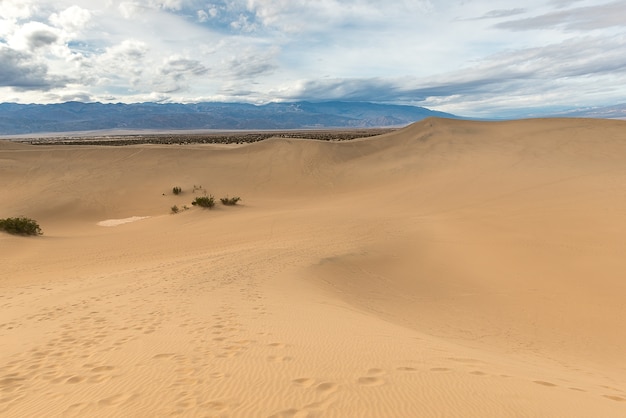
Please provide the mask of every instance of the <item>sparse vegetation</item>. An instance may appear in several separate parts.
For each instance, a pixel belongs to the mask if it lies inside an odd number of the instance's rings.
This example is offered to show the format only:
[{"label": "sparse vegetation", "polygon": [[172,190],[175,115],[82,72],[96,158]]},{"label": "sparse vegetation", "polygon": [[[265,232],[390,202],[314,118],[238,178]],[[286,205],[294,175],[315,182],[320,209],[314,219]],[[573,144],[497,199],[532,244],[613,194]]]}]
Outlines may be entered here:
[{"label": "sparse vegetation", "polygon": [[205,208],[213,208],[215,205],[215,201],[213,195],[208,195],[210,196],[206,196],[196,197],[192,203],[192,205],[197,206],[195,205]]},{"label": "sparse vegetation", "polygon": [[[215,207],[216,201],[213,195],[209,195],[206,190],[200,185],[196,185],[194,184],[192,188],[192,193],[200,192],[203,196],[198,196],[191,202],[193,206],[198,206],[204,208],[211,208]],[[220,199],[222,205],[231,206],[237,205],[241,199],[239,196],[231,197],[227,196]],[[181,208],[177,205],[171,206],[171,213],[176,214],[183,210],[187,210],[190,208],[185,205]],[[182,187],[176,186],[172,188],[173,194],[177,195],[182,193]]]},{"label": "sparse vegetation", "polygon": [[23,217],[18,217],[16,218],[10,218],[0,219],[0,229],[6,232],[11,234],[22,235],[42,235],[43,233],[38,223],[34,220],[29,218]]},{"label": "sparse vegetation", "polygon": [[228,196],[220,199],[220,200],[223,205],[232,206],[236,205],[240,199],[240,197],[235,197],[229,198]]},{"label": "sparse vegetation", "polygon": [[17,139],[14,141],[38,145],[48,145],[52,144],[65,145],[96,145],[113,146],[139,144],[197,144],[202,143],[225,144],[240,144],[258,142],[272,137],[297,138],[331,141],[345,141],[357,138],[369,137],[394,131],[394,128],[363,128],[365,129],[329,130],[311,130],[295,131],[243,133],[235,132],[231,134],[216,133],[190,134],[165,134],[143,135],[116,135],[104,138],[88,138],[84,137],[68,138],[51,138],[45,137],[35,138]]}]

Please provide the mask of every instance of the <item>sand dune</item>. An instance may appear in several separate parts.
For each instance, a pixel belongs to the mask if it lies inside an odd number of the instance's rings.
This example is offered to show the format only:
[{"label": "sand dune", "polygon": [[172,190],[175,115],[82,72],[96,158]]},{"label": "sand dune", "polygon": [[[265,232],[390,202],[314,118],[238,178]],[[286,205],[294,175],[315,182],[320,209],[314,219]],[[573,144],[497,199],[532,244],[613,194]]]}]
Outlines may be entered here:
[{"label": "sand dune", "polygon": [[[428,119],[397,132],[349,142],[327,142],[278,138],[247,145],[128,146],[124,147],[32,146],[0,141],[0,218],[23,215],[37,219],[45,234],[33,239],[0,234],[0,416],[194,416],[353,417],[506,416],[620,417],[626,415],[626,282],[622,276],[626,269],[626,122],[577,119],[532,120],[492,123]],[[205,191],[216,196],[242,196],[240,205],[206,210],[190,206],[192,199]],[[191,208],[172,216],[171,205]],[[181,186],[184,193],[172,195],[172,186]]]}]

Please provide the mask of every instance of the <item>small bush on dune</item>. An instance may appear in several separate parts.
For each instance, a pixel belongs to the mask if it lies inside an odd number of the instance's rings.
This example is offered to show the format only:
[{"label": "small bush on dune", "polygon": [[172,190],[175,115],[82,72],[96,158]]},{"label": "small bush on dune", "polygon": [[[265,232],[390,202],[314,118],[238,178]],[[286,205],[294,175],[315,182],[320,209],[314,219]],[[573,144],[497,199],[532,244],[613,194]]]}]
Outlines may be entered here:
[{"label": "small bush on dune", "polygon": [[223,205],[232,206],[237,204],[240,199],[240,197],[234,197],[232,198],[226,197],[220,199]]},{"label": "small bush on dune", "polygon": [[203,196],[201,197],[196,197],[192,203],[192,205],[197,206],[195,205],[205,208],[213,208],[215,205],[214,197],[212,196]]},{"label": "small bush on dune", "polygon": [[36,221],[32,219],[24,217],[19,217],[17,218],[10,218],[0,219],[0,229],[6,232],[11,234],[22,235],[42,235],[43,233],[40,227]]},{"label": "small bush on dune", "polygon": [[181,193],[182,193],[182,191],[181,187],[176,186],[175,188],[174,186],[172,190],[173,194],[177,195]]},{"label": "small bush on dune", "polygon": [[187,205],[183,205],[182,208],[177,206],[178,205],[175,205],[170,208],[171,212],[171,214],[177,214],[183,211],[186,211],[190,209]]}]

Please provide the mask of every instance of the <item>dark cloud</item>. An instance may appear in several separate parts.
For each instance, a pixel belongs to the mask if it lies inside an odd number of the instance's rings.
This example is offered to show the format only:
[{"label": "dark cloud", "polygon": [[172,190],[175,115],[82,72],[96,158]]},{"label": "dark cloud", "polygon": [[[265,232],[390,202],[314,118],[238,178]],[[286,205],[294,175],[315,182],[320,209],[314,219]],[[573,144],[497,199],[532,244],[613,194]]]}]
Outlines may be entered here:
[{"label": "dark cloud", "polygon": [[228,74],[239,79],[246,79],[261,76],[261,75],[270,73],[277,68],[277,67],[272,54],[269,55],[252,51],[248,51],[237,56],[229,60],[227,67]]},{"label": "dark cloud", "polygon": [[29,54],[24,53],[0,46],[0,77],[0,86],[6,87],[10,87],[16,90],[40,90],[44,91],[59,87],[64,87],[67,81],[61,78],[49,76],[47,67],[43,64],[34,62]]},{"label": "dark cloud", "polygon": [[[339,99],[349,101],[387,101],[396,100],[407,92],[403,91],[407,86],[395,80],[390,80],[379,78],[355,79],[338,79],[314,80],[310,80],[304,83],[299,92],[287,98],[302,100],[316,100]],[[422,97],[417,100],[425,98]]]},{"label": "dark cloud", "polygon": [[626,1],[622,0],[595,6],[582,7],[566,10],[561,10],[533,17],[499,23],[495,27],[502,29],[513,30],[517,31],[543,29],[551,29],[560,28],[571,31],[582,31],[600,29],[617,26],[626,26],[626,19],[623,17],[626,10]]},{"label": "dark cloud", "polygon": [[176,80],[180,80],[189,76],[200,76],[208,73],[208,69],[200,61],[180,58],[182,59],[175,59],[169,60],[165,66],[161,68],[161,74],[170,76]]},{"label": "dark cloud", "polygon": [[92,96],[90,94],[77,92],[72,94],[73,93],[64,94],[60,96],[60,101],[65,102],[71,101],[92,102],[93,100]]},{"label": "dark cloud", "polygon": [[152,84],[154,89],[160,93],[172,93],[188,89],[188,79],[201,76],[208,73],[209,69],[203,65],[200,61],[182,58],[172,58],[163,66],[159,70],[159,75],[154,79]]},{"label": "dark cloud", "polygon": [[502,94],[509,91],[516,80],[506,73],[492,77],[485,77],[471,78],[447,82],[420,80],[394,80],[377,78],[363,79],[351,79],[315,80],[307,81],[299,93],[288,98],[302,100],[319,100],[338,99],[350,101],[395,102],[419,102],[434,97],[466,96],[488,92],[495,94]]},{"label": "dark cloud", "polygon": [[58,39],[58,35],[51,31],[47,30],[36,30],[28,34],[27,39],[28,44],[31,49],[35,49],[49,45],[55,43]]}]

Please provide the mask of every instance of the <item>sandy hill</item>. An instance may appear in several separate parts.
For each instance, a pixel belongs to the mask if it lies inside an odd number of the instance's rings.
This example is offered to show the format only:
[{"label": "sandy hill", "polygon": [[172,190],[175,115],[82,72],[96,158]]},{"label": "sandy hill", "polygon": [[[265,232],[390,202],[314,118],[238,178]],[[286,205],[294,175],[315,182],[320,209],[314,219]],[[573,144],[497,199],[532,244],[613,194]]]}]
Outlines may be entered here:
[{"label": "sandy hill", "polygon": [[[626,415],[626,280],[626,191],[626,122],[578,119],[523,120],[499,123],[428,119],[391,134],[347,142],[327,142],[278,138],[248,145],[128,146],[124,147],[30,146],[0,141],[0,218],[23,215],[37,219],[45,235],[31,238],[0,235],[0,416],[207,416],[342,417],[515,416],[620,417]],[[192,199],[203,194],[241,196],[240,205],[207,210],[191,206]],[[172,205],[191,207],[170,215]],[[175,185],[184,189],[178,196],[171,192]]]}]

